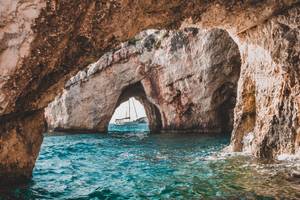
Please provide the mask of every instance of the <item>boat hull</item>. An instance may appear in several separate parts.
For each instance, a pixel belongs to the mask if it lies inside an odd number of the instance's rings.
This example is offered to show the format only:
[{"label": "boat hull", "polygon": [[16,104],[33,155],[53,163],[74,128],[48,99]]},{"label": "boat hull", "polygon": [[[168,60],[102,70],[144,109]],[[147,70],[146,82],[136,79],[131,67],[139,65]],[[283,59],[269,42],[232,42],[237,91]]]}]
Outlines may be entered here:
[{"label": "boat hull", "polygon": [[149,130],[149,128],[147,123],[131,122],[125,122],[127,123],[119,124],[110,124],[109,127],[109,132],[148,132]]}]

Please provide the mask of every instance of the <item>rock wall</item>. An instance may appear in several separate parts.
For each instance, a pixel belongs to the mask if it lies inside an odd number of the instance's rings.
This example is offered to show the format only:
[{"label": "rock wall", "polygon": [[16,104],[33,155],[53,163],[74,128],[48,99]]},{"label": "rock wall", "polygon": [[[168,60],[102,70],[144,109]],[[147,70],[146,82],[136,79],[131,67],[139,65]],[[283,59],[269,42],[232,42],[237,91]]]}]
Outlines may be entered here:
[{"label": "rock wall", "polygon": [[[26,1],[22,0],[6,0],[0,2],[0,138],[1,149],[5,146],[8,150],[0,152],[0,181],[6,180],[7,175],[14,176],[14,172],[23,172],[29,177],[38,153],[38,148],[32,148],[34,144],[39,145],[40,139],[35,143],[27,143],[33,138],[42,138],[43,117],[39,111],[47,106],[62,90],[67,80],[89,64],[94,62],[106,52],[114,48],[122,41],[126,41],[141,31],[148,28],[177,28],[182,24],[195,25],[203,28],[221,28],[228,31],[240,48],[242,59],[241,79],[239,82],[238,105],[235,112],[235,125],[232,143],[235,150],[243,149],[242,138],[250,132],[254,135],[252,150],[259,157],[273,157],[277,154],[296,151],[299,146],[299,99],[298,91],[299,79],[299,63],[298,59],[299,33],[299,0],[282,0],[274,1],[270,0],[256,1],[251,0],[239,1],[226,1],[214,0],[210,1],[152,0],[139,1],[115,0],[92,1],[86,0],[75,1],[71,0],[60,1],[52,0],[47,1],[43,0]],[[12,141],[16,141],[17,145],[24,147],[19,149],[20,160],[10,156],[14,146]],[[275,75],[274,80],[267,81],[263,84],[257,82],[258,71],[270,80],[271,75]],[[263,59],[251,62],[253,55],[269,54],[272,59]],[[273,72],[266,76],[270,66],[278,66],[279,75]],[[29,129],[25,124],[31,124],[37,127],[34,131]],[[270,103],[267,97],[263,97],[264,87],[270,98]],[[18,135],[19,140],[9,140],[14,135]],[[239,121],[240,116],[244,119]],[[263,102],[261,106],[259,99]],[[15,174],[17,178],[19,173]]]},{"label": "rock wall", "polygon": [[[300,148],[296,141],[300,133],[300,100],[300,31],[299,27],[300,21],[300,10],[298,6],[283,14],[273,18],[261,25],[259,25],[240,34],[235,39],[239,47],[242,59],[241,76],[239,83],[237,105],[235,109],[235,119],[232,143],[234,151],[248,150],[259,157],[270,158],[276,158],[276,155],[283,154],[293,154]],[[242,138],[251,136],[252,140],[248,145],[243,145]]]},{"label": "rock wall", "polygon": [[[21,115],[17,115],[13,116],[13,122],[9,119],[5,119],[0,121],[0,131],[1,135],[0,146],[0,161],[1,159],[0,172],[1,177],[0,181],[0,185],[10,185],[11,183],[27,181],[31,176],[32,171],[40,149],[43,139],[41,132],[45,131],[45,126],[43,118],[44,112],[43,110],[39,110],[31,113],[26,113],[26,116]],[[27,133],[27,135],[21,134],[19,133]]]},{"label": "rock wall", "polygon": [[13,0],[11,1],[1,1],[0,4],[0,73],[0,115],[8,113],[12,111],[12,108],[9,108],[9,99],[14,95],[18,95],[17,86],[6,88],[6,84],[8,84],[9,80],[15,77],[16,71],[25,63],[25,58],[30,55],[30,51],[31,45],[36,36],[36,34],[33,29],[33,25],[36,19],[40,14],[42,9],[46,7],[46,3],[41,0],[25,1],[21,2],[17,0]]},{"label": "rock wall", "polygon": [[[1,50],[1,74],[0,91],[1,95],[0,102],[0,115],[30,111],[46,107],[63,88],[65,81],[89,64],[96,61],[101,55],[118,44],[134,36],[143,29],[154,27],[178,28],[182,23],[195,24],[208,28],[217,27],[227,30],[234,35],[241,33],[292,7],[298,6],[298,1],[256,1],[248,0],[242,3],[238,1],[223,1],[215,0],[207,2],[197,1],[163,0],[159,2],[153,0],[141,1],[137,0],[129,1],[123,0],[119,1],[111,0],[106,0],[99,2],[85,0],[75,1],[70,0],[64,1],[50,1],[40,0],[32,1],[9,0],[0,2],[1,15],[0,30]],[[8,54],[13,59],[7,59]]]},{"label": "rock wall", "polygon": [[[131,95],[141,98],[142,103],[150,102],[158,109],[157,113],[148,111],[148,118],[154,118],[162,122],[152,122],[152,124],[162,123],[162,130],[183,130],[188,131],[195,130],[199,132],[231,132],[233,121],[233,109],[235,104],[237,85],[240,69],[240,57],[238,48],[226,31],[218,29],[209,31],[192,28],[181,31],[146,31],[126,43],[121,44],[122,47],[104,55],[95,63],[91,64],[86,70],[81,71],[67,82],[64,92],[50,104],[45,113],[49,128],[59,130],[72,130],[105,131],[115,109],[122,101],[127,100],[122,93],[127,89],[127,99]],[[142,97],[138,93],[139,88],[135,85],[140,82],[146,96]]]}]

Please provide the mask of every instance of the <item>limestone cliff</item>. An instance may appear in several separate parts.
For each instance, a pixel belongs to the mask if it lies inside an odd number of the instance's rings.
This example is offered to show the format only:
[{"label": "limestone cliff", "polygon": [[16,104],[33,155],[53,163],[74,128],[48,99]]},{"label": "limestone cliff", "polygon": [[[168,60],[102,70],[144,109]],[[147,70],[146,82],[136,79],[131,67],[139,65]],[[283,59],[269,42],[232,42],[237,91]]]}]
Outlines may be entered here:
[{"label": "limestone cliff", "polygon": [[46,110],[46,117],[50,129],[63,130],[73,130],[105,131],[109,121],[116,107],[129,96],[135,96],[144,104],[150,123],[150,129],[197,131],[200,132],[231,133],[233,121],[233,109],[235,105],[236,93],[240,67],[240,57],[238,48],[226,31],[216,29],[209,31],[192,28],[181,31],[158,31],[154,30],[143,32],[126,43],[122,43],[120,48],[106,54],[86,69],[79,72],[66,83],[66,88],[61,97],[52,102]]},{"label": "limestone cliff", "polygon": [[[90,1],[86,0],[75,1],[37,0],[32,1],[22,0],[6,0],[0,2],[0,181],[5,177],[30,177],[42,140],[43,120],[42,110],[63,90],[66,81],[71,77],[91,63],[95,62],[106,52],[117,47],[120,42],[128,40],[141,31],[150,28],[176,28],[187,25],[208,29],[213,28],[220,28],[226,30],[236,43],[240,51],[242,64],[240,79],[238,83],[237,104],[235,111],[232,145],[234,151],[249,150],[258,157],[273,158],[278,154],[287,153],[295,153],[299,148],[300,131],[299,126],[299,65],[299,29],[300,13],[299,0],[228,1],[214,0],[210,1],[152,0],[117,0]],[[242,143],[245,137],[254,139],[246,144]],[[16,155],[12,156],[11,152],[15,151]]]},{"label": "limestone cliff", "polygon": [[[300,150],[300,144],[296,139],[300,134],[300,60],[300,8],[296,7],[283,14],[272,18],[263,24],[259,25],[240,34],[235,39],[239,47],[242,59],[241,74],[241,78],[238,84],[238,92],[237,105],[235,109],[235,120],[232,140],[233,150],[237,151],[249,149],[255,156],[267,158],[275,158],[279,154],[292,154]],[[247,134],[253,135],[253,140],[249,146],[243,145],[241,138],[247,137]]]}]

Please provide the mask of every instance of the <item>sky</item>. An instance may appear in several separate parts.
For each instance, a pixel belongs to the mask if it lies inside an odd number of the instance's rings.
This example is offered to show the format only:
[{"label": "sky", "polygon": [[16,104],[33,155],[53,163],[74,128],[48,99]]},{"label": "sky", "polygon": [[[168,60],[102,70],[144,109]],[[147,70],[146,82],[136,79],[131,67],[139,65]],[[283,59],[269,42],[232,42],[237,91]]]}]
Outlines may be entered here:
[{"label": "sky", "polygon": [[[137,112],[138,118],[147,116],[146,115],[145,110],[142,104],[134,98],[130,98],[130,115],[132,120],[134,120],[136,119],[136,115],[133,106],[133,102],[134,104]],[[115,111],[111,119],[110,123],[114,123],[116,118],[121,118],[125,117],[127,111],[128,114],[128,101],[121,103],[120,105]]]}]

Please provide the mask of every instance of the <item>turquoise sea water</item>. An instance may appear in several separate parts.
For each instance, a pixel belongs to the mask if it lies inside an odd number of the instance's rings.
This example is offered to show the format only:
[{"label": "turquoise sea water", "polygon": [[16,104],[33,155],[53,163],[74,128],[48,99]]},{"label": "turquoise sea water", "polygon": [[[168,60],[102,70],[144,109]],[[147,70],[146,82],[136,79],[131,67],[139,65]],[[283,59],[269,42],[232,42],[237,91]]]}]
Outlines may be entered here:
[{"label": "turquoise sea water", "polygon": [[136,133],[144,133],[149,132],[149,128],[147,123],[138,123],[140,124],[135,124],[131,126],[120,126],[113,124],[109,124],[108,128],[109,132],[117,133],[118,132],[125,132],[129,133],[127,132]]},{"label": "turquoise sea water", "polygon": [[224,136],[214,136],[194,134],[147,134],[147,132],[137,133],[123,133],[119,132],[108,134],[82,134],[47,136],[45,138],[33,174],[32,182],[21,186],[10,186],[6,188],[0,188],[0,199],[75,199],[79,200],[90,199],[215,199],[300,199],[299,180],[290,180],[285,174],[293,164],[287,169],[279,164],[263,164],[244,156],[217,156],[217,153],[229,143],[229,138]]}]

